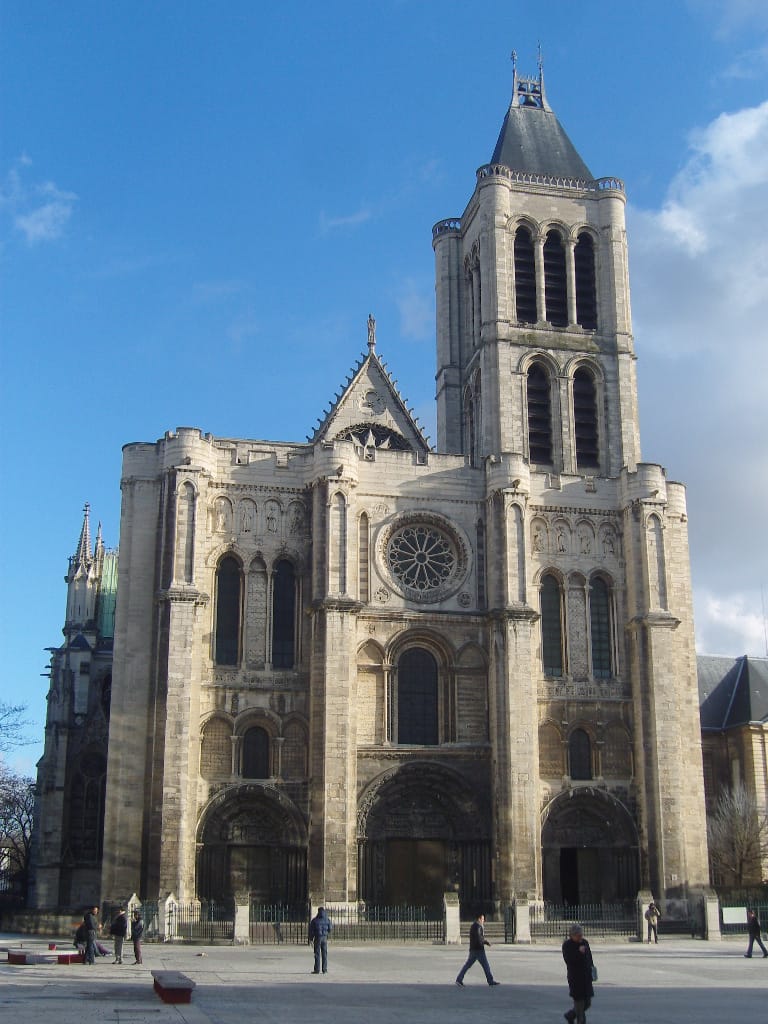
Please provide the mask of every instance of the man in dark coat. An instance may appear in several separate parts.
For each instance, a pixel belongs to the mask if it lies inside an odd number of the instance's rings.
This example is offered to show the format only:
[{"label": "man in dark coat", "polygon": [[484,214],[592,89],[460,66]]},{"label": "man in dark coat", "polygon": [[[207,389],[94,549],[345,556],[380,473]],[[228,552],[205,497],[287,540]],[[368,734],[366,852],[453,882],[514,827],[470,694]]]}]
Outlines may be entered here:
[{"label": "man in dark coat", "polygon": [[476,962],[480,963],[484,971],[488,986],[496,986],[501,984],[494,980],[485,950],[485,946],[490,946],[490,942],[485,939],[484,930],[485,917],[482,913],[477,916],[470,929],[469,938],[469,954],[468,958],[456,979],[456,985],[460,987],[464,985],[463,979],[470,967]]},{"label": "man in dark coat", "polygon": [[761,938],[761,924],[754,909],[750,909],[747,913],[748,933],[749,940],[748,949],[745,955],[746,958],[751,958],[754,943],[756,942],[762,951],[764,958],[768,956],[768,952]]},{"label": "man in dark coat", "polygon": [[128,923],[124,906],[120,906],[111,924],[110,933],[114,939],[114,944],[115,964],[122,964],[122,953],[124,940],[127,933]]},{"label": "man in dark coat", "polygon": [[98,930],[98,918],[99,910],[98,906],[94,906],[85,912],[83,923],[85,934],[85,943],[84,962],[87,964],[94,964],[96,952],[96,941]]},{"label": "man in dark coat", "polygon": [[319,907],[317,914],[311,921],[309,928],[309,942],[314,946],[314,965],[313,974],[320,974],[322,965],[322,973],[327,973],[327,940],[332,927],[331,922],[327,915],[324,907]]},{"label": "man in dark coat", "polygon": [[593,962],[589,944],[584,938],[581,926],[574,924],[569,931],[569,938],[563,943],[562,952],[567,968],[567,978],[570,996],[573,1000],[573,1009],[568,1011],[564,1015],[569,1024],[586,1024],[586,1011],[590,1006],[594,994],[593,983]]}]

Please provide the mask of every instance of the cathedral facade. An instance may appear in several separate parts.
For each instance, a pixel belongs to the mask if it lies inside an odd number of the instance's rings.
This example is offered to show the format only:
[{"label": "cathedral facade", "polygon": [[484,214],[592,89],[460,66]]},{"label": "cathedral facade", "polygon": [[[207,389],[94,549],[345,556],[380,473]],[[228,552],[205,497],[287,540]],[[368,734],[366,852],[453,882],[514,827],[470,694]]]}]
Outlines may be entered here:
[{"label": "cathedral facade", "polygon": [[[45,754],[40,765],[40,816],[34,900],[41,907],[129,896],[219,899],[245,894],[267,903],[439,904],[445,891],[457,891],[464,911],[492,912],[519,896],[575,904],[626,899],[647,888],[658,898],[683,898],[708,883],[703,779],[684,487],[641,458],[622,181],[591,174],[548,105],[541,69],[535,78],[515,75],[512,98],[491,161],[480,169],[464,214],[435,224],[438,444],[433,451],[378,355],[375,323],[369,319],[367,349],[310,441],[303,444],[224,439],[187,427],[124,449],[116,622],[109,670],[95,670],[98,637],[72,618],[66,635],[92,667],[63,675],[63,653],[54,653]],[[64,811],[91,755],[103,758],[95,813]]]}]

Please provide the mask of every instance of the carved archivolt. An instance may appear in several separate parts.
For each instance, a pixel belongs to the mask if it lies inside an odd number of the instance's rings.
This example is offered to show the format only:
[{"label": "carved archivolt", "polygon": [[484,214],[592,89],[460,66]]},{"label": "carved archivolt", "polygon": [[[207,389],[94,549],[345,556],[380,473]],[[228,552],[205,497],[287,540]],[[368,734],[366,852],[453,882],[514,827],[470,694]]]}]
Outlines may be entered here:
[{"label": "carved archivolt", "polygon": [[245,785],[223,789],[213,796],[201,814],[197,831],[197,842],[207,844],[236,844],[266,846],[306,846],[307,840],[306,824],[294,803],[284,794],[265,785],[250,783]]},{"label": "carved archivolt", "polygon": [[358,806],[358,837],[362,840],[381,840],[393,838],[435,838],[451,841],[481,841],[489,838],[490,812],[473,794],[467,781],[453,770],[433,762],[413,761],[384,772],[372,781],[361,796]]}]

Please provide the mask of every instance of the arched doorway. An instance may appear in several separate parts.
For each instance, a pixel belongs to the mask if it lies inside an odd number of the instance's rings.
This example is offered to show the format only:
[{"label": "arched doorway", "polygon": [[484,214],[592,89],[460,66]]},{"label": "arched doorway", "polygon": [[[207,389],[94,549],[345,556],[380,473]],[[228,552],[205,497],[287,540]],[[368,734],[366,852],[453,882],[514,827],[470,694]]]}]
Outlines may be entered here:
[{"label": "arched doorway", "polygon": [[262,785],[250,784],[222,792],[213,798],[203,813],[198,830],[197,894],[200,899],[220,900],[247,893],[257,902],[297,904],[306,901],[306,858],[307,840],[306,827],[295,805],[283,795]]},{"label": "arched doorway", "polygon": [[462,908],[467,914],[492,909],[489,809],[473,795],[467,780],[444,766],[426,762],[410,762],[385,773],[371,783],[363,795],[358,815],[359,869],[358,873],[360,897],[368,903],[389,906],[408,904],[440,909],[445,891],[458,890]]},{"label": "arched doorway", "polygon": [[555,798],[546,810],[542,833],[543,887],[545,900],[560,904],[577,905],[631,899],[636,896],[639,882],[639,845],[636,827],[627,809],[618,801],[603,791],[592,787],[584,787],[561,794]]}]

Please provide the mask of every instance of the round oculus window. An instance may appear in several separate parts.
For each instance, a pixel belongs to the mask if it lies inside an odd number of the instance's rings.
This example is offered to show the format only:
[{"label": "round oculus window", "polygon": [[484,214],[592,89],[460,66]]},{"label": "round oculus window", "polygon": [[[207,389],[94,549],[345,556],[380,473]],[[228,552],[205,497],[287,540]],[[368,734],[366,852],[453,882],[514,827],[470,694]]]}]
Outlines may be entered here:
[{"label": "round oculus window", "polygon": [[431,601],[440,600],[462,580],[464,566],[463,547],[451,533],[429,520],[415,520],[393,529],[385,543],[385,555],[387,567],[393,579],[405,596],[420,601]]}]

